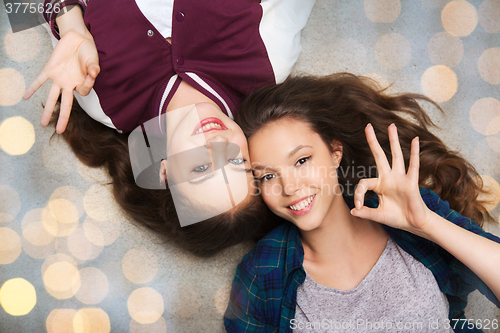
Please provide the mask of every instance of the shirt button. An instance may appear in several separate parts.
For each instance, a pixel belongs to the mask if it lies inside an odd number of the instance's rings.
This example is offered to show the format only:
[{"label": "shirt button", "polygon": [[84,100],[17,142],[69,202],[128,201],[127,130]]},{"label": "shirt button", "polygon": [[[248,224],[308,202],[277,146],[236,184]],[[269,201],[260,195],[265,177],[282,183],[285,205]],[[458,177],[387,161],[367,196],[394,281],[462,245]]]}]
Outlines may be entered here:
[{"label": "shirt button", "polygon": [[176,20],[179,22],[183,22],[185,18],[185,16],[183,12],[178,12],[176,15]]},{"label": "shirt button", "polygon": [[152,37],[154,34],[153,30],[149,29],[147,32],[147,35],[150,37]]},{"label": "shirt button", "polygon": [[177,59],[177,63],[180,67],[181,66],[184,64],[184,59],[182,57],[178,57]]}]

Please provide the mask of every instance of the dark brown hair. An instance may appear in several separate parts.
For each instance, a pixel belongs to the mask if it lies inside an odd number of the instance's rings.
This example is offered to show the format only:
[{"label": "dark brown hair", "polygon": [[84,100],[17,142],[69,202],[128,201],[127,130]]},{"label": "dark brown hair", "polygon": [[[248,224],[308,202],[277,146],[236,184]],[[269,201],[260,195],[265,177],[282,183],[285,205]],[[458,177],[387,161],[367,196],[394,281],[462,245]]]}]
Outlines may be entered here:
[{"label": "dark brown hair", "polygon": [[[259,229],[260,221],[270,216],[270,224],[274,219],[269,210],[263,203],[260,196],[251,196],[247,204],[243,203],[233,209],[212,218],[181,228],[170,191],[168,187],[164,190],[149,190],[138,187],[135,183],[127,145],[128,135],[119,133],[115,130],[93,120],[74,102],[66,131],[61,135],[69,144],[76,155],[83,163],[91,167],[106,167],[112,179],[114,197],[123,210],[135,221],[167,237],[183,248],[199,256],[210,256],[225,248],[250,239],[256,240],[265,235],[272,224],[266,225],[265,229]],[[52,117],[52,124],[57,120],[57,113]]]},{"label": "dark brown hair", "polygon": [[366,140],[364,129],[368,123],[372,124],[389,161],[391,161],[391,153],[387,129],[393,122],[397,127],[406,165],[408,169],[411,141],[414,137],[419,136],[420,142],[420,171],[419,178],[420,186],[427,187],[449,202],[451,207],[462,215],[472,219],[481,225],[486,218],[491,219],[484,205],[477,197],[483,192],[481,180],[473,166],[457,153],[449,150],[442,141],[427,129],[431,126],[435,126],[418,102],[427,102],[442,111],[436,103],[422,95],[409,93],[394,95],[387,94],[375,84],[372,80],[346,73],[340,73],[322,77],[307,76],[291,77],[281,84],[261,89],[249,96],[241,106],[236,118],[237,122],[249,138],[268,123],[287,117],[307,122],[314,131],[318,133],[331,150],[334,139],[342,145],[343,155],[338,174],[341,188],[348,188],[348,184],[355,185],[360,181],[359,174],[348,171],[361,167],[374,173],[367,172],[362,178],[376,177],[375,161]]}]

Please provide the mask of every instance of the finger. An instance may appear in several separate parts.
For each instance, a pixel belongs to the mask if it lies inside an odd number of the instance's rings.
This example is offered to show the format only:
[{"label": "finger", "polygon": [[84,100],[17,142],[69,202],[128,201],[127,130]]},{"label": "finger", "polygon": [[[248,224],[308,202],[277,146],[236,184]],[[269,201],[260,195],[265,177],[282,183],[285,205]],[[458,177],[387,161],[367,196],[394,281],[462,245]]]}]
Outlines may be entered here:
[{"label": "finger", "polygon": [[362,208],[364,204],[364,198],[367,191],[376,189],[377,181],[379,181],[375,178],[371,178],[367,179],[361,179],[356,187],[354,195],[354,200],[355,206],[358,210]]},{"label": "finger", "polygon": [[419,172],[419,147],[420,149],[419,137],[416,137],[412,140],[411,145],[411,152],[409,165],[408,174],[409,178],[418,184]]},{"label": "finger", "polygon": [[97,60],[92,60],[88,65],[88,75],[89,75],[94,79],[96,78],[100,71],[100,68]]},{"label": "finger", "polygon": [[351,212],[352,215],[360,218],[369,220],[374,221],[378,221],[380,220],[379,216],[379,212],[377,209],[364,206],[360,209],[352,209]]},{"label": "finger", "polygon": [[390,172],[391,170],[386,156],[377,139],[372,125],[368,124],[365,129],[365,134],[367,138],[367,141],[369,145],[375,160],[378,170],[379,174],[385,174]]},{"label": "finger", "polygon": [[90,75],[87,75],[87,76],[83,83],[75,88],[76,92],[81,95],[84,96],[88,95],[90,92],[90,91],[92,88],[95,81]]},{"label": "finger", "polygon": [[22,97],[22,98],[26,100],[30,98],[34,93],[37,90],[48,80],[48,76],[46,75],[44,71],[42,71],[27,88]]},{"label": "finger", "polygon": [[58,121],[57,120],[56,132],[60,134],[64,132],[68,123],[72,105],[73,99],[73,92],[70,90],[63,90],[62,94],[61,105]]},{"label": "finger", "polygon": [[388,129],[390,145],[391,149],[392,159],[392,169],[398,173],[405,174],[405,168],[404,159],[401,148],[398,135],[397,128],[395,124],[391,124]]},{"label": "finger", "polygon": [[48,125],[55,106],[57,102],[58,96],[59,98],[60,89],[59,87],[53,84],[50,89],[49,92],[44,110],[42,114],[41,123],[42,126],[46,126]]}]

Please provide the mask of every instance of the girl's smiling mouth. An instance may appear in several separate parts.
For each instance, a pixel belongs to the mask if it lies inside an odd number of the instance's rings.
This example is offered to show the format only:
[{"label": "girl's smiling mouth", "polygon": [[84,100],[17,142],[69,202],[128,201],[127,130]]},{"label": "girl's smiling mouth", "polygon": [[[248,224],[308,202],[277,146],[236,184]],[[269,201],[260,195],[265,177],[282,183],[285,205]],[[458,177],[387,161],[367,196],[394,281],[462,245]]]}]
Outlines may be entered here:
[{"label": "girl's smiling mouth", "polygon": [[300,216],[305,214],[309,212],[311,209],[314,203],[314,201],[316,194],[310,196],[294,201],[291,205],[287,206],[287,209],[295,215]]},{"label": "girl's smiling mouth", "polygon": [[219,118],[214,117],[210,117],[201,121],[194,129],[192,136],[203,133],[220,130],[227,130],[227,128],[224,124]]}]

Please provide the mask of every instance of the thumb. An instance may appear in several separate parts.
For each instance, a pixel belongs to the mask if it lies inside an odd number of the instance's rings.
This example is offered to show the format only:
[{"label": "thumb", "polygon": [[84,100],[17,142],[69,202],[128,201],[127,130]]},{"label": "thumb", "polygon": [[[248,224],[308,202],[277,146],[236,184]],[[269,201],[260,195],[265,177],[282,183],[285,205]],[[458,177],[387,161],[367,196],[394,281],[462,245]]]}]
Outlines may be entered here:
[{"label": "thumb", "polygon": [[88,66],[88,75],[93,79],[95,79],[99,73],[100,72],[100,68],[97,60],[90,60]]},{"label": "thumb", "polygon": [[359,209],[355,208],[352,209],[351,212],[352,215],[363,219],[374,220],[376,220],[375,216],[376,214],[376,209],[363,206],[363,207]]}]

